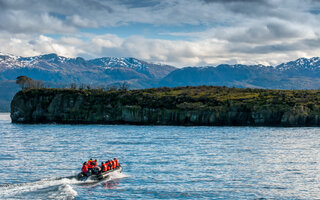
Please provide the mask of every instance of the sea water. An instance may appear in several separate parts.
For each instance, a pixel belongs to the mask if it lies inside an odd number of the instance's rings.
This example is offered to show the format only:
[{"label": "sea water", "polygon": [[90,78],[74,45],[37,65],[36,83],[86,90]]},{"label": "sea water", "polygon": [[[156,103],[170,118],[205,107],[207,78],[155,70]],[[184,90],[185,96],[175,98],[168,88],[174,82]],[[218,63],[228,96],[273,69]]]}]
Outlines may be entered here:
[{"label": "sea water", "polygon": [[[156,199],[290,199],[320,199],[320,128],[286,128],[264,127],[201,127],[108,125],[68,125],[46,124],[30,125],[12,124],[8,114],[0,114],[0,199]],[[115,157],[118,158],[123,167],[123,173],[117,173],[105,180],[98,182],[83,183],[72,177],[80,171],[83,162],[91,158],[98,159],[98,163]]]}]

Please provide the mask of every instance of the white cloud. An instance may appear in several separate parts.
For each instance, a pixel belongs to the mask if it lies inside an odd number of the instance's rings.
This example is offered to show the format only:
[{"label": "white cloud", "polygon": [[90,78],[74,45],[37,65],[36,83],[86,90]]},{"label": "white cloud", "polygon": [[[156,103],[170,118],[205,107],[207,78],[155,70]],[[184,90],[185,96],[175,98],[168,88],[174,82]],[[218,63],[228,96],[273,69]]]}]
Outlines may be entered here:
[{"label": "white cloud", "polygon": [[84,28],[96,28],[98,27],[98,23],[94,21],[87,18],[84,18],[76,14],[71,16],[67,16],[67,18],[66,18],[68,22],[69,23],[77,27]]},{"label": "white cloud", "polygon": [[[112,0],[106,1],[94,0],[90,1],[82,0],[51,1],[47,0],[41,1],[32,0],[28,1],[20,1],[0,0],[0,51],[23,56],[31,56],[46,53],[55,53],[69,57],[83,56],[90,57],[115,56],[122,57],[130,56],[153,62],[159,62],[181,66],[218,64],[222,63],[263,64],[276,64],[302,56],[310,57],[319,56],[320,48],[320,15],[313,13],[320,9],[320,4],[314,1],[286,0],[259,0],[255,1],[241,0],[202,0],[194,1],[190,0],[140,1],[120,1]],[[102,27],[114,28],[128,25],[132,27],[134,23],[144,23],[154,27],[162,27],[167,34],[176,36],[177,40],[156,39],[160,36],[155,33],[153,39],[140,35],[121,37],[115,34],[102,33],[98,34],[81,32],[83,28],[98,29]],[[207,29],[196,33],[188,28],[180,32],[168,32],[167,27],[179,29],[179,26],[198,25]]]}]

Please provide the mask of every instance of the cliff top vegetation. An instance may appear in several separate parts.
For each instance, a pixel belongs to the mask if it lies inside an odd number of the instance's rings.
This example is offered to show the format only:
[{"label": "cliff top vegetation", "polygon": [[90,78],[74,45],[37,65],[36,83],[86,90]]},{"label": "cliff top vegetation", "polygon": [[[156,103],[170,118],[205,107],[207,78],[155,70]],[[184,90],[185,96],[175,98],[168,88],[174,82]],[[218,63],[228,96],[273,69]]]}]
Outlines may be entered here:
[{"label": "cliff top vegetation", "polygon": [[238,108],[244,110],[252,108],[258,109],[286,109],[290,107],[303,107],[311,110],[320,110],[320,90],[278,90],[260,89],[238,88],[233,88],[214,86],[198,86],[188,87],[180,87],[170,88],[166,87],[158,88],[132,90],[120,89],[122,88],[108,90],[96,89],[61,89],[51,88],[25,89],[21,91],[24,95],[55,95],[58,93],[66,95],[82,96],[85,98],[89,98],[97,102],[101,101],[108,102],[113,105],[119,104],[144,107],[149,108],[158,108],[198,110],[209,109],[209,110],[229,107]]}]

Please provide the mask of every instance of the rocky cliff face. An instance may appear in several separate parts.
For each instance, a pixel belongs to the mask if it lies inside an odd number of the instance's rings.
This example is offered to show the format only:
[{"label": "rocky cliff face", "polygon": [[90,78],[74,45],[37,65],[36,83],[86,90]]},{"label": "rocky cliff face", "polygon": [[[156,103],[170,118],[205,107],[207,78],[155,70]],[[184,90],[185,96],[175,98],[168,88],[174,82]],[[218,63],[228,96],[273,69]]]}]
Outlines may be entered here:
[{"label": "rocky cliff face", "polygon": [[73,90],[51,89],[34,89],[32,90],[20,91],[14,97],[11,104],[11,118],[13,123],[78,123],[121,124],[137,124],[174,125],[208,125],[253,126],[320,126],[320,111],[316,112],[305,106],[299,106],[295,105],[289,108],[284,109],[276,105],[274,107],[266,109],[260,106],[252,106],[236,105],[220,106],[213,109],[202,108],[196,109],[186,106],[178,106],[174,105],[169,108],[156,106],[151,107],[145,106],[141,103],[133,104],[127,103],[123,98],[128,99],[127,92],[116,91],[110,92],[104,92],[93,90]]}]

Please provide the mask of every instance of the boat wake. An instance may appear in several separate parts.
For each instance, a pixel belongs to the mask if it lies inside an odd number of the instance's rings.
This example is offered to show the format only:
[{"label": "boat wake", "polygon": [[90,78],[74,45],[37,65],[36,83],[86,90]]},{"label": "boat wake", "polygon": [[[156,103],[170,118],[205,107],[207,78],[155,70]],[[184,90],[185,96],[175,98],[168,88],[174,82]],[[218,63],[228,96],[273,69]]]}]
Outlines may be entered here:
[{"label": "boat wake", "polygon": [[[67,177],[62,177],[43,179],[37,181],[24,183],[10,184],[4,184],[0,185],[0,199],[73,199],[79,194],[74,190],[73,186],[77,185],[82,186],[80,185],[92,186],[100,184],[101,181],[88,180],[84,182],[82,181],[78,181],[75,176],[71,176]],[[104,180],[102,182],[106,182],[121,178],[128,177],[128,176],[121,173],[115,173],[111,175],[111,176]]]},{"label": "boat wake", "polygon": [[14,184],[8,184],[0,185],[0,199],[45,199],[49,198],[54,199],[72,199],[77,196],[77,192],[73,189],[71,185],[76,184],[78,181],[74,178],[64,177],[66,178],[55,178],[43,179],[33,182],[22,183]]}]

